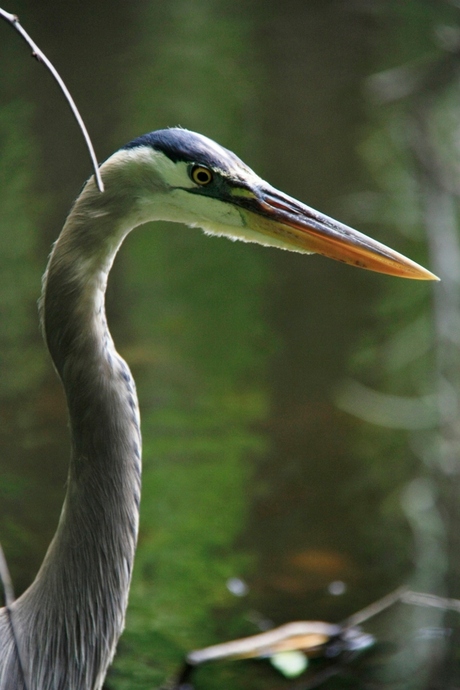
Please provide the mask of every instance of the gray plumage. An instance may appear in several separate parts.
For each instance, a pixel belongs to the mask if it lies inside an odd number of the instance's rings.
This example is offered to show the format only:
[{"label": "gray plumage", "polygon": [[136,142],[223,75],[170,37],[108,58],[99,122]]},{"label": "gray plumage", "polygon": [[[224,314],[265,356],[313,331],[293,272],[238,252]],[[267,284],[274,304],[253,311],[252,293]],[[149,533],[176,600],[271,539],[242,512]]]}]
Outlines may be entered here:
[{"label": "gray plumage", "polygon": [[105,322],[103,295],[107,273],[117,245],[106,240],[113,235],[115,217],[103,210],[110,196],[100,197],[91,181],[77,202],[53,251],[45,277],[41,307],[45,337],[65,389],[70,416],[72,445],[67,494],[57,532],[35,581],[10,609],[16,637],[15,641],[6,611],[0,613],[0,689],[21,688],[18,652],[23,665],[28,690],[74,690],[100,688],[123,626],[137,534],[140,493],[140,431],[135,386],[127,365],[116,352]]},{"label": "gray plumage", "polygon": [[106,191],[100,194],[91,177],[77,200],[54,247],[45,273],[40,308],[45,340],[66,393],[71,429],[71,453],[67,491],[58,528],[37,577],[27,591],[8,610],[0,609],[0,690],[99,690],[123,628],[137,535],[140,494],[141,452],[138,406],[134,382],[128,367],[116,351],[105,320],[104,297],[108,274],[123,239],[135,227],[150,220],[165,219],[203,227],[206,232],[307,253],[316,251],[355,264],[390,273],[417,278],[434,278],[430,273],[391,250],[305,206],[269,186],[232,153],[204,137],[178,128],[147,134],[115,153],[100,168]]}]

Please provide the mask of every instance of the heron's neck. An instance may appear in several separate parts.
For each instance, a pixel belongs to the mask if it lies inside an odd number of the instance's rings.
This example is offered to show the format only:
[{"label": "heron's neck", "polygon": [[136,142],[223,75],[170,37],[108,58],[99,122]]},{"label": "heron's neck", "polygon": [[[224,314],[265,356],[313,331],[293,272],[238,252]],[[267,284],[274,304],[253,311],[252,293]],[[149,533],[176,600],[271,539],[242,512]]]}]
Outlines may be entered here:
[{"label": "heron's neck", "polygon": [[64,386],[69,410],[72,449],[67,493],[58,529],[38,576],[25,597],[40,600],[36,626],[54,649],[60,649],[67,679],[73,681],[61,687],[84,688],[99,687],[123,627],[137,534],[140,491],[140,461],[141,449],[137,398],[134,383],[128,367],[116,351],[105,320],[104,299],[108,273],[119,245],[130,228],[122,225],[114,215],[105,211],[104,199],[88,198],[87,189],[76,203],[53,250],[45,276],[41,308],[44,331],[49,350]]},{"label": "heron's neck", "polygon": [[42,318],[45,337],[52,358],[64,385],[70,417],[73,449],[72,461],[77,470],[82,463],[89,468],[101,467],[108,471],[119,463],[126,467],[127,456],[139,457],[139,424],[135,386],[127,364],[117,353],[107,325],[105,313],[105,296],[108,274],[120,245],[131,227],[112,213],[106,212],[103,204],[88,203],[84,193],[77,201],[54,247],[44,279],[42,302]]}]

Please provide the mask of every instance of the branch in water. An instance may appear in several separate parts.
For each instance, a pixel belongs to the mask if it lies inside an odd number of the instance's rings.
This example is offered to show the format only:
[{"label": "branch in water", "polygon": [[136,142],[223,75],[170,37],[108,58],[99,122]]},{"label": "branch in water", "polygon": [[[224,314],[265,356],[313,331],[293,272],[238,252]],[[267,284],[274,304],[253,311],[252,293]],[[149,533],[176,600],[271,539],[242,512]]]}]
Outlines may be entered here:
[{"label": "branch in water", "polygon": [[0,8],[0,17],[13,26],[32,50],[32,55],[40,62],[44,63],[58,84],[62,91],[82,132],[86,143],[93,167],[98,188],[102,193],[104,190],[104,186],[101,178],[95,153],[88,133],[82,118],[73,99],[59,74],[52,64],[21,25],[17,16],[7,12]]}]

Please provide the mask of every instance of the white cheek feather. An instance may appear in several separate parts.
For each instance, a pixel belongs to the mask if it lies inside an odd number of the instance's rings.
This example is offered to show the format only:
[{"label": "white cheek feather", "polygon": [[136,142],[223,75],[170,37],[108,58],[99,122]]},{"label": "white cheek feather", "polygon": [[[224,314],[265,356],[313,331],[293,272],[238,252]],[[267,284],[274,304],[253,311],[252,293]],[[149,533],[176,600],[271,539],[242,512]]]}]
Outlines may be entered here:
[{"label": "white cheek feather", "polygon": [[[208,235],[223,236],[235,241],[240,241],[259,244],[302,253],[312,253],[306,249],[297,248],[285,241],[281,234],[279,237],[267,234],[261,223],[259,228],[258,216],[247,212],[230,203],[226,203],[213,198],[176,189],[155,200],[155,210],[158,214],[158,218],[175,222],[183,223],[191,227],[201,228]],[[151,217],[151,213],[146,209],[147,215]]]},{"label": "white cheek feather", "polygon": [[181,222],[193,227],[197,226],[208,229],[215,234],[229,233],[234,228],[241,227],[245,224],[241,214],[236,206],[211,197],[191,193],[184,190],[177,189],[170,192],[163,201],[169,208],[170,220]]},{"label": "white cheek feather", "polygon": [[[313,253],[301,247],[296,248],[291,244],[286,242],[281,234],[277,237],[264,232],[262,220],[256,214],[252,214],[229,203],[224,203],[216,199],[187,194],[193,198],[188,210],[188,220],[184,222],[191,227],[200,227],[208,235],[223,236],[235,241],[240,241],[278,248],[301,253]],[[191,212],[196,216],[196,220],[191,222]]]},{"label": "white cheek feather", "polygon": [[150,163],[153,167],[157,175],[170,187],[190,187],[194,186],[189,176],[188,172],[189,164],[181,161],[174,162],[161,152],[151,148],[147,153],[150,155]]},{"label": "white cheek feather", "polygon": [[[116,174],[113,184],[123,185],[124,179],[129,179],[132,185],[137,182],[137,188],[142,190],[147,180],[152,184],[152,190],[171,187],[192,187],[193,185],[188,174],[188,164],[180,161],[175,163],[162,152],[147,146],[140,146],[129,149],[122,149],[113,154],[103,165],[106,173],[112,169]],[[123,170],[123,179],[119,175],[119,170]]]}]

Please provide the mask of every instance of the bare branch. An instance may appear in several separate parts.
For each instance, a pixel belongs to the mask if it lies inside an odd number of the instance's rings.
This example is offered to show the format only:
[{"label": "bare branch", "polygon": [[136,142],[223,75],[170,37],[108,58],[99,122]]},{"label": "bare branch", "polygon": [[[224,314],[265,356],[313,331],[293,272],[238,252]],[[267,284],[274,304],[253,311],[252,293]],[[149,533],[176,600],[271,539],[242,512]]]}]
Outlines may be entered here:
[{"label": "bare branch", "polygon": [[309,649],[316,650],[327,643],[331,638],[339,635],[341,631],[340,626],[326,623],[321,621],[298,621],[252,636],[191,651],[187,656],[187,662],[192,665],[198,665],[206,662],[224,659],[239,659],[271,656],[280,651],[287,651],[300,649],[305,650]]},{"label": "bare branch", "polygon": [[358,626],[376,615],[389,608],[397,602],[400,601],[402,596],[407,590],[407,586],[401,586],[392,592],[386,595],[382,598],[372,603],[363,609],[349,616],[343,623],[343,627],[347,627]]},{"label": "bare branch", "polygon": [[460,600],[456,599],[440,597],[435,595],[407,590],[401,594],[400,599],[402,603],[408,604],[414,606],[431,607],[438,608],[445,611],[454,611],[460,614]]},{"label": "bare branch", "polygon": [[3,587],[5,604],[8,608],[12,605],[15,599],[13,587],[6,559],[1,544],[0,545],[0,579]]},{"label": "bare branch", "polygon": [[0,8],[0,17],[13,26],[32,50],[32,56],[45,65],[48,69],[58,84],[66,99],[81,130],[85,140],[92,163],[97,184],[100,192],[104,192],[104,187],[100,173],[97,160],[92,143],[83,120],[71,95],[59,74],[52,64],[21,25],[17,16],[7,12]]}]

